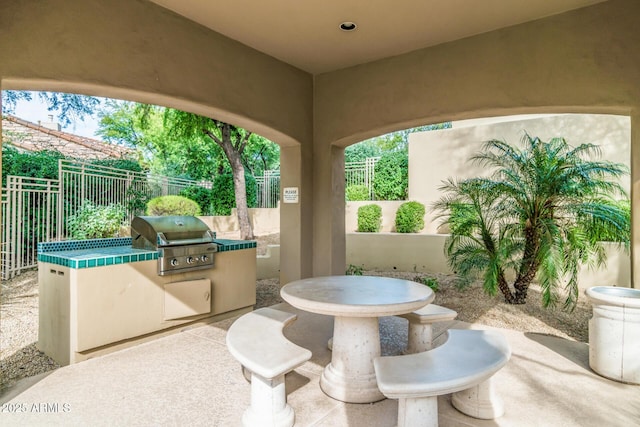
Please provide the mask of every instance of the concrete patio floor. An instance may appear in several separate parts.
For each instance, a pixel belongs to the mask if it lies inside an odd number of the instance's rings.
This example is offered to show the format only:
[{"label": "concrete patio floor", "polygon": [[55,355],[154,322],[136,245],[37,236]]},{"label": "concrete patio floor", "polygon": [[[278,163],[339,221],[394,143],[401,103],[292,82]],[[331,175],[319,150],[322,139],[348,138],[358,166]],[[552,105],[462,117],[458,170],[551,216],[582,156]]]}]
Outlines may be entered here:
[{"label": "concrete patio floor", "polygon": [[[0,424],[7,426],[47,425],[86,426],[238,426],[250,399],[250,384],[244,379],[239,365],[226,349],[225,334],[235,317],[205,326],[190,329],[101,357],[58,369],[45,375],[24,380],[1,396]],[[542,426],[546,427],[563,426],[640,426],[640,386],[623,384],[597,376],[588,366],[588,345],[546,335],[524,333],[501,329],[511,344],[513,353],[510,362],[495,376],[497,389],[505,403],[506,415],[494,420],[479,420],[463,415],[452,407],[448,395],[439,398],[439,422],[441,427],[474,426]],[[372,404],[344,404],[324,395],[318,384],[322,369],[331,359],[326,344],[332,333],[332,318],[303,312],[286,305],[278,305],[299,314],[298,320],[285,331],[288,338],[313,352],[312,359],[286,377],[288,400],[296,414],[296,426],[346,426],[361,427],[395,426],[397,413],[397,400],[386,400]],[[394,317],[380,319],[383,354],[398,354],[406,340],[406,320]],[[486,326],[455,322],[453,328],[490,329]]]}]

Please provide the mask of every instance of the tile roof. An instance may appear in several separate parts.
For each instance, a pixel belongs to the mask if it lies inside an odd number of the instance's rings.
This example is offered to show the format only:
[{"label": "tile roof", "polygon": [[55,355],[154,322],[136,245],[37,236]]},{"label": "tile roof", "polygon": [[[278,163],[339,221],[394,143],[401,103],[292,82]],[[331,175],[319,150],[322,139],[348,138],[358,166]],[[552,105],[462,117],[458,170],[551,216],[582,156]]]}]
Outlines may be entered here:
[{"label": "tile roof", "polygon": [[4,115],[2,119],[3,135],[3,142],[24,150],[32,151],[55,150],[66,156],[85,159],[128,158],[134,157],[135,151],[127,147],[77,135],[62,131],[52,129],[9,115]]}]

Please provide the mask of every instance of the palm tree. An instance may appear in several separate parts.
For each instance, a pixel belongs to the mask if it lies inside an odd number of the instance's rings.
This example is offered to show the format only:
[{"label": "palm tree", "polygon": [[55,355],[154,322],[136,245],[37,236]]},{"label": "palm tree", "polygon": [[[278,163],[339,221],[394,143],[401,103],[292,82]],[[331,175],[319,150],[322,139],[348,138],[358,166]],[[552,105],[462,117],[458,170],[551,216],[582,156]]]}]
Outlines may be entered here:
[{"label": "palm tree", "polygon": [[[433,207],[452,232],[445,245],[449,264],[459,277],[459,283],[462,287],[481,276],[485,292],[494,296],[499,288],[508,304],[525,304],[529,287],[536,277],[541,287],[544,306],[554,306],[560,298],[560,283],[565,283],[564,309],[574,309],[578,296],[577,275],[581,264],[596,266],[605,262],[605,255],[600,239],[603,235],[609,240],[628,245],[630,233],[630,211],[623,206],[629,201],[616,179],[628,173],[626,166],[606,161],[592,160],[601,154],[597,145],[585,144],[573,148],[562,138],[553,138],[547,143],[525,134],[522,140],[522,149],[498,140],[491,140],[485,143],[481,152],[471,159],[494,172],[487,178],[475,178],[457,182],[450,179],[440,188],[445,194]],[[614,200],[615,196],[623,198],[622,202]]]}]

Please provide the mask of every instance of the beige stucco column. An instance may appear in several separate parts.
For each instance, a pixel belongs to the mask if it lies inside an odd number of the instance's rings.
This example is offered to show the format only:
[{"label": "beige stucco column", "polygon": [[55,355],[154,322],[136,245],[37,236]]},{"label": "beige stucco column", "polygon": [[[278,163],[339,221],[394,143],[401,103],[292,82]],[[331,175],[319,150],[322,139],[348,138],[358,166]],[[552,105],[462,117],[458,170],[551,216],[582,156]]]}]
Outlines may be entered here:
[{"label": "beige stucco column", "polygon": [[[280,158],[281,177],[280,190],[280,284],[283,285],[297,279],[311,277],[312,267],[311,243],[313,238],[312,233],[313,228],[312,219],[312,197],[313,191],[312,186],[311,161],[312,157],[310,151],[304,149],[301,145],[281,147]],[[297,190],[297,201],[286,200],[282,193],[284,188]]]},{"label": "beige stucco column", "polygon": [[345,237],[345,209],[344,148],[327,144],[319,144],[315,141],[314,151],[313,190],[313,276],[334,275],[345,275],[345,260],[346,256]]},{"label": "beige stucco column", "polygon": [[630,161],[631,175],[631,192],[630,196],[631,202],[631,262],[631,286],[634,288],[640,288],[640,111],[634,110],[631,114],[631,139],[630,143],[631,147],[631,157]]},{"label": "beige stucco column", "polygon": [[[1,149],[3,145],[2,130],[2,98],[0,95],[0,176],[2,176],[2,151]],[[0,235],[1,237],[3,231],[2,228],[3,220],[2,215],[2,211],[0,208]],[[2,263],[0,263],[0,278],[2,275]],[[2,186],[0,182],[0,190]],[[2,90],[0,85],[0,91]]]}]

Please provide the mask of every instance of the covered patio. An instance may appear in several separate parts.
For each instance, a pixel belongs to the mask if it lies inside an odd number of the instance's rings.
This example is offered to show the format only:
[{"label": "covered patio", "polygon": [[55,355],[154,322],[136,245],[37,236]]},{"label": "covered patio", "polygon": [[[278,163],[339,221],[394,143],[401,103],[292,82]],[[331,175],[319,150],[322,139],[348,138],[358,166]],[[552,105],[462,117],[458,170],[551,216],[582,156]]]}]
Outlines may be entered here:
[{"label": "covered patio", "polygon": [[[244,378],[239,364],[229,353],[225,344],[225,334],[235,317],[206,326],[184,330],[179,333],[81,363],[64,367],[44,376],[25,380],[3,399],[2,421],[7,425],[155,425],[240,426],[242,414],[249,404],[251,386]],[[505,404],[505,415],[494,420],[479,420],[465,415],[452,408],[449,395],[439,397],[439,426],[444,427],[476,426],[563,427],[636,425],[640,412],[640,397],[636,386],[615,382],[596,375],[588,366],[588,345],[547,335],[529,334],[500,329],[510,343],[513,352],[509,363],[495,375],[495,385]],[[391,427],[397,422],[397,400],[386,399],[372,404],[344,404],[325,395],[318,385],[322,370],[331,357],[325,343],[332,334],[332,318],[300,311],[281,304],[282,309],[297,313],[299,318],[284,331],[287,338],[313,352],[312,359],[286,376],[288,402],[295,410],[296,426]],[[397,317],[386,317],[381,320],[383,354],[397,354],[406,345],[406,321]],[[458,322],[451,327],[459,329],[484,329],[488,327]]]},{"label": "covered patio", "polygon": [[[80,3],[68,0],[26,1],[6,3],[0,15],[0,88],[5,89],[48,90],[89,94],[173,107],[222,120],[258,133],[281,145],[281,188],[298,188],[298,202],[281,204],[281,283],[312,276],[341,274],[345,272],[344,147],[387,132],[443,121],[529,113],[595,113],[631,116],[631,187],[634,194],[640,177],[640,157],[635,150],[639,140],[640,60],[637,49],[640,39],[636,21],[640,6],[635,0],[542,0],[519,3],[503,0],[486,2],[410,1],[403,4],[329,1],[292,5],[285,0],[266,3],[225,1],[212,2],[167,0],[88,0]],[[640,228],[632,227],[632,272],[638,272]],[[637,223],[639,199],[631,194],[633,221]],[[345,32],[338,27],[349,20],[357,24],[355,31]]]},{"label": "covered patio", "polygon": [[[242,127],[277,142],[281,148],[281,188],[297,188],[297,201],[281,204],[280,284],[307,277],[345,274],[344,148],[367,138],[397,130],[444,121],[528,113],[590,113],[628,115],[631,119],[631,180],[632,224],[640,221],[640,200],[636,195],[640,181],[640,59],[639,2],[634,0],[438,1],[378,2],[358,1],[290,2],[283,0],[267,2],[152,0],[27,0],[3,4],[0,19],[0,88],[73,92],[167,106],[215,118]],[[63,368],[30,381],[3,398],[3,421],[24,425],[238,425],[251,393],[238,364],[226,349],[224,338],[232,318]],[[536,426],[635,425],[640,415],[640,398],[635,387],[600,378],[588,368],[588,345],[551,337],[503,330],[514,352],[510,362],[495,377],[508,412],[492,422],[466,417],[452,408],[446,397],[440,398],[440,426]],[[313,352],[313,358],[287,377],[288,398],[300,426],[394,426],[398,405],[391,399],[368,405],[339,403],[321,393],[317,380],[330,355],[325,345],[331,334],[331,318],[302,312],[286,333],[291,340]],[[398,353],[405,340],[393,318],[385,319],[385,354]],[[640,227],[631,226],[631,284],[638,288]],[[353,21],[358,25],[352,33],[340,30],[340,24]],[[459,329],[479,326],[457,323]]]}]

